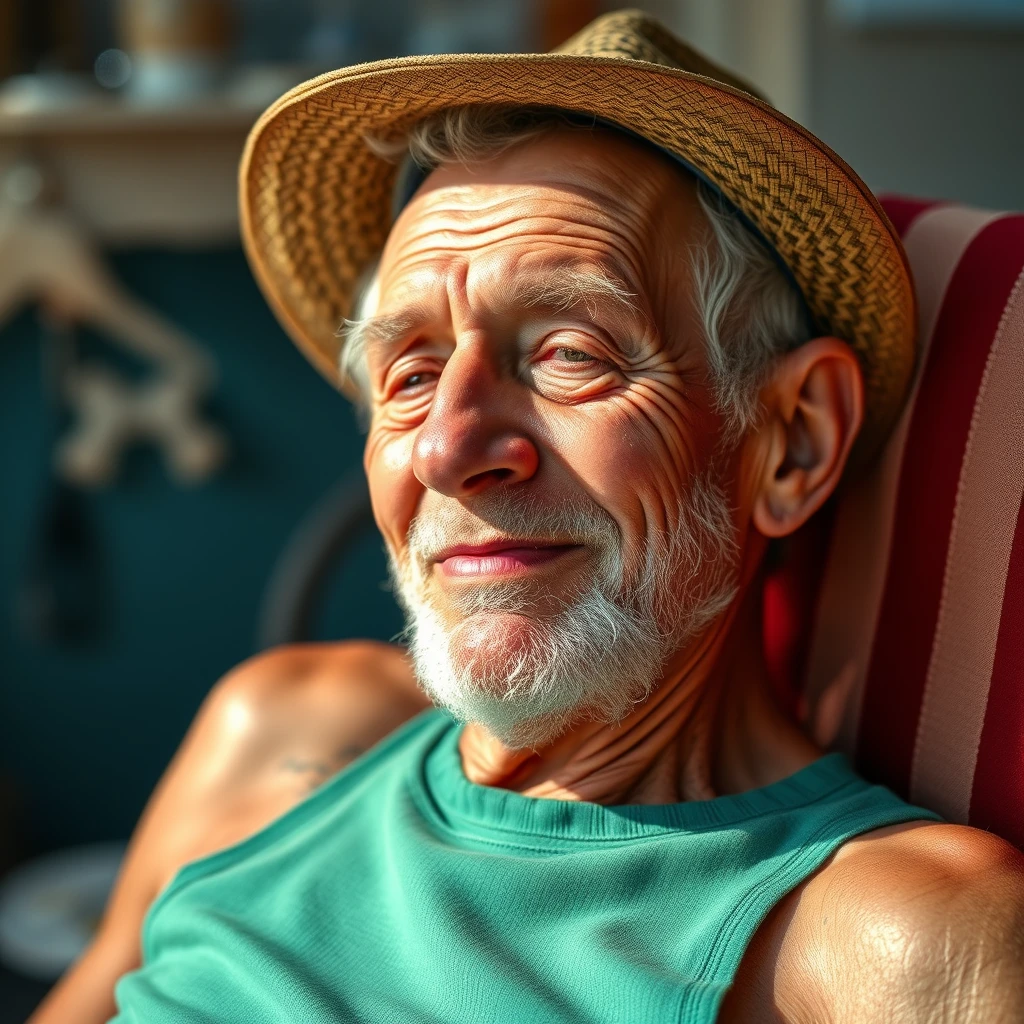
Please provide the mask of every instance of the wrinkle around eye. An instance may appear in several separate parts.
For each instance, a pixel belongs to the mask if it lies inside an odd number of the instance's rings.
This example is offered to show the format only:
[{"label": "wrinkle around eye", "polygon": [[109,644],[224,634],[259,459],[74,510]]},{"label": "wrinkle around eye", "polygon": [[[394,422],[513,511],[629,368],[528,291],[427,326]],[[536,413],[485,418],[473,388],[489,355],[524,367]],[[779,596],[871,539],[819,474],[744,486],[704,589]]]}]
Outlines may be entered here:
[{"label": "wrinkle around eye", "polygon": [[409,429],[417,426],[426,418],[433,400],[435,382],[431,381],[429,385],[424,385],[418,388],[412,393],[402,393],[382,405],[380,409],[380,419],[390,429]]},{"label": "wrinkle around eye", "polygon": [[533,363],[527,369],[529,382],[534,391],[545,399],[563,404],[574,404],[615,394],[625,390],[628,385],[620,371],[598,360],[593,361],[599,364],[597,369],[589,368],[584,364],[564,363],[566,367],[581,366],[576,372],[572,370],[545,372],[541,364]]},{"label": "wrinkle around eye", "polygon": [[[433,400],[441,368],[418,360],[399,367],[392,368],[385,377],[379,393],[378,406],[383,419],[393,428],[404,429],[416,426],[428,413]],[[419,383],[404,387],[404,382],[413,378],[422,378]]]}]

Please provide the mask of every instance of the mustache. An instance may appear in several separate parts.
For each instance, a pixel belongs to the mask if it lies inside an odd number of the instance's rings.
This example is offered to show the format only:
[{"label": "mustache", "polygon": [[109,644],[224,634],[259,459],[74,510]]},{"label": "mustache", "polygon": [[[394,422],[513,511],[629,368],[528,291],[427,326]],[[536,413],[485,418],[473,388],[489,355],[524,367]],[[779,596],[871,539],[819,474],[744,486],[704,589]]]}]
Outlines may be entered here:
[{"label": "mustache", "polygon": [[550,500],[512,490],[498,489],[464,500],[421,511],[411,522],[407,538],[407,548],[412,556],[423,563],[430,563],[441,552],[455,544],[484,544],[499,538],[542,544],[576,544],[603,548],[621,543],[620,531],[614,518],[591,498],[581,493]]}]

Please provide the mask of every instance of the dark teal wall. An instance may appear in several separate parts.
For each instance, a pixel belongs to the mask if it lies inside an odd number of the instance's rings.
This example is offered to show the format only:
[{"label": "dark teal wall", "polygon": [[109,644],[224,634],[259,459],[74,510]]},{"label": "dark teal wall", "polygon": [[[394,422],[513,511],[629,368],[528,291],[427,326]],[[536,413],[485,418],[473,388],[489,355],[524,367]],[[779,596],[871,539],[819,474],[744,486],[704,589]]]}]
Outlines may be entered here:
[{"label": "dark teal wall", "polygon": [[[86,497],[106,579],[98,607],[99,631],[82,650],[61,650],[31,643],[16,623],[14,600],[45,492],[49,463],[47,414],[41,386],[39,333],[33,313],[26,312],[0,330],[0,769],[14,784],[28,809],[31,845],[37,849],[127,834],[204,695],[220,675],[255,651],[258,608],[271,567],[297,521],[316,499],[360,460],[362,440],[348,404],[307,364],[282,333],[258,292],[239,249],[190,253],[135,251],[111,254],[113,268],[129,288],[203,343],[217,358],[222,379],[208,411],[234,445],[230,465],[214,479],[191,490],[173,485],[153,451],[136,452],[117,485]],[[335,578],[318,620],[319,637],[392,636],[401,623],[382,581],[386,575],[379,537],[369,530]]]}]

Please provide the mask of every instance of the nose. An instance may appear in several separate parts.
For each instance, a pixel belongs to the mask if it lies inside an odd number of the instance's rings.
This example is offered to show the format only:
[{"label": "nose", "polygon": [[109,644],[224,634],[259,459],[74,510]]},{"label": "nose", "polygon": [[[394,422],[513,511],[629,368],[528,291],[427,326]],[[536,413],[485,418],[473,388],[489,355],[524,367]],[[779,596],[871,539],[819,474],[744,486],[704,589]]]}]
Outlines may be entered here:
[{"label": "nose", "polygon": [[479,350],[457,348],[447,362],[438,380],[429,413],[419,428],[413,450],[413,472],[424,486],[451,497],[463,498],[480,493],[495,485],[520,483],[534,476],[540,463],[538,449],[523,427],[526,397],[515,381],[503,379],[487,355]]}]

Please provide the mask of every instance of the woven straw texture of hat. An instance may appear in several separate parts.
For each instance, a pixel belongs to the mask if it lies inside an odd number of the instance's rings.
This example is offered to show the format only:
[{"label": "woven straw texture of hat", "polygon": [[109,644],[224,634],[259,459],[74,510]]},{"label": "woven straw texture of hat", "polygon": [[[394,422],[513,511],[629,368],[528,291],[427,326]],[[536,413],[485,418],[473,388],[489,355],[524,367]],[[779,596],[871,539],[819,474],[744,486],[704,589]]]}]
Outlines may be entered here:
[{"label": "woven straw texture of hat", "polygon": [[320,371],[338,386],[339,326],[350,311],[355,282],[381,250],[391,224],[395,166],[372,153],[364,136],[391,137],[442,108],[476,103],[555,107],[593,115],[625,127],[678,156],[719,188],[760,230],[790,268],[820,331],[849,341],[864,367],[867,407],[864,427],[853,454],[858,463],[871,457],[890,430],[902,406],[914,368],[916,320],[913,288],[899,239],[873,195],[855,173],[822,142],[754,95],[748,86],[690,49],[641,11],[623,11],[601,17],[553,53],[519,55],[453,55],[397,58],[338,70],[297,86],[264,112],[250,133],[239,170],[242,239],[258,281],[285,329]]}]

